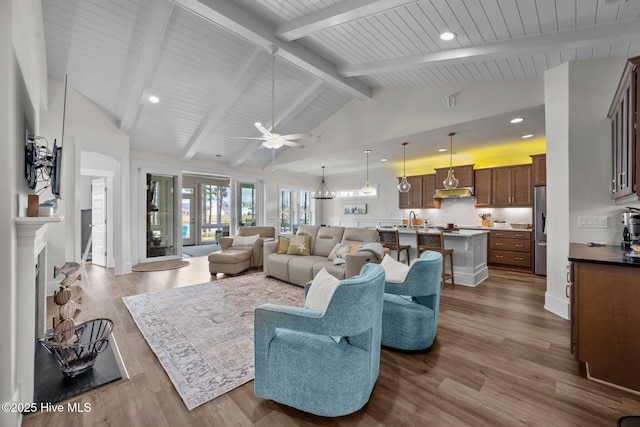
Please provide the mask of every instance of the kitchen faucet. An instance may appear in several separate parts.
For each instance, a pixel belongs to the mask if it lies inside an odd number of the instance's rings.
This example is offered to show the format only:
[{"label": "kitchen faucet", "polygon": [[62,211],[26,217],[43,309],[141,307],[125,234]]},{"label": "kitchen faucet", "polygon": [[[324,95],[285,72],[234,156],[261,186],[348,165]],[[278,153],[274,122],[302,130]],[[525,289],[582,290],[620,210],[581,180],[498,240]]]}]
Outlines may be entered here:
[{"label": "kitchen faucet", "polygon": [[[414,211],[412,209],[409,214],[409,225],[412,229],[413,227],[413,220],[417,219],[416,218],[416,215]],[[412,219],[412,215],[413,213],[413,217]]]}]

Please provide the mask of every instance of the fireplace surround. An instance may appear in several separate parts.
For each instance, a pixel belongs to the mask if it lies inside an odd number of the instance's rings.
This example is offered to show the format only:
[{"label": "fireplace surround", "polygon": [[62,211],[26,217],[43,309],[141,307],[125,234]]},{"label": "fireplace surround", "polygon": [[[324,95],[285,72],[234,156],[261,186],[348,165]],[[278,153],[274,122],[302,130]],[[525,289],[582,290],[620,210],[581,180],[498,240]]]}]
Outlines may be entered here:
[{"label": "fireplace surround", "polygon": [[46,329],[46,305],[47,283],[47,228],[48,224],[62,221],[62,217],[18,217],[16,221],[17,243],[17,305],[18,309],[17,318],[17,349],[16,353],[17,369],[17,381],[20,387],[19,401],[26,402],[33,402],[34,386],[35,358],[36,338],[43,336]]}]

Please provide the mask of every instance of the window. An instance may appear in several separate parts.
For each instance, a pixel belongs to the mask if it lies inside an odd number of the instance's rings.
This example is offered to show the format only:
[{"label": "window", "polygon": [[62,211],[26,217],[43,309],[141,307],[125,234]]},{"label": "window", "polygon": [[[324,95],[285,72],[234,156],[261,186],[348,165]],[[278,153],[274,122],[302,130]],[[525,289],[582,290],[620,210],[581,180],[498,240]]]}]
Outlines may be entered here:
[{"label": "window", "polygon": [[281,190],[280,195],[280,232],[291,232],[292,230],[291,220],[292,216],[292,209],[291,202],[293,197],[293,191],[289,190]]},{"label": "window", "polygon": [[310,192],[306,191],[299,192],[299,200],[298,215],[299,219],[298,224],[303,224],[307,225],[311,224],[311,201]]},{"label": "window", "polygon": [[256,192],[254,184],[246,183],[239,183],[238,186],[239,189],[238,194],[238,213],[239,225],[256,226]]},{"label": "window", "polygon": [[336,198],[343,198],[364,197],[369,198],[373,197],[377,197],[377,187],[373,185],[373,190],[370,195],[364,193],[361,188],[356,189],[352,189],[342,190],[336,192]]}]

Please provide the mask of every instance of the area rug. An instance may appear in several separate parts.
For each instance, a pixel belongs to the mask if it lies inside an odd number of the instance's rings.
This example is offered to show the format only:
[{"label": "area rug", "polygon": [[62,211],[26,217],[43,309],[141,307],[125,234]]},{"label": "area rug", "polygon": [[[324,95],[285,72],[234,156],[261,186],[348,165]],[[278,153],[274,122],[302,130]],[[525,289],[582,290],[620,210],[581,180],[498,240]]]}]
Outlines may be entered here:
[{"label": "area rug", "polygon": [[206,256],[221,249],[221,246],[218,244],[210,244],[207,245],[183,246],[182,251],[183,257],[199,257]]},{"label": "area rug", "polygon": [[254,359],[253,332],[254,310],[263,303],[271,303],[302,307],[304,299],[304,288],[266,277],[262,272],[217,281],[122,298],[135,322],[167,373],[186,406],[190,410],[254,379]]},{"label": "area rug", "polygon": [[132,267],[132,271],[141,272],[148,272],[168,270],[181,268],[190,265],[190,261],[180,260],[166,260],[164,261],[156,261],[152,262],[140,263]]}]

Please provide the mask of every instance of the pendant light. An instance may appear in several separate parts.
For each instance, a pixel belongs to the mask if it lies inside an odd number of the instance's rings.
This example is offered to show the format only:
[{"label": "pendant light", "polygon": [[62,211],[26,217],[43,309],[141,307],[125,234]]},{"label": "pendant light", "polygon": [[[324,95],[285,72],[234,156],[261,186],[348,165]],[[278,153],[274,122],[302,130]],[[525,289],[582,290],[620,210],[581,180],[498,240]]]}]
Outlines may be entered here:
[{"label": "pendant light", "polygon": [[363,193],[367,195],[371,194],[373,190],[373,188],[370,183],[368,177],[368,160],[371,150],[365,150],[366,158],[366,179],[365,184],[362,188]]},{"label": "pendant light", "polygon": [[325,182],[325,178],[324,173],[325,166],[322,166],[322,180],[320,185],[316,191],[311,193],[311,197],[314,199],[334,199],[336,194],[335,192],[331,192],[328,188]]},{"label": "pendant light", "polygon": [[406,193],[410,191],[411,185],[407,180],[406,175],[406,145],[408,145],[408,142],[404,142],[402,143],[403,149],[403,174],[402,179],[398,187],[399,192],[404,193]]},{"label": "pendant light", "polygon": [[450,168],[447,177],[443,182],[445,189],[450,190],[456,189],[458,185],[459,181],[454,175],[452,167],[452,141],[453,137],[456,133],[451,131],[448,135],[450,138]]}]

